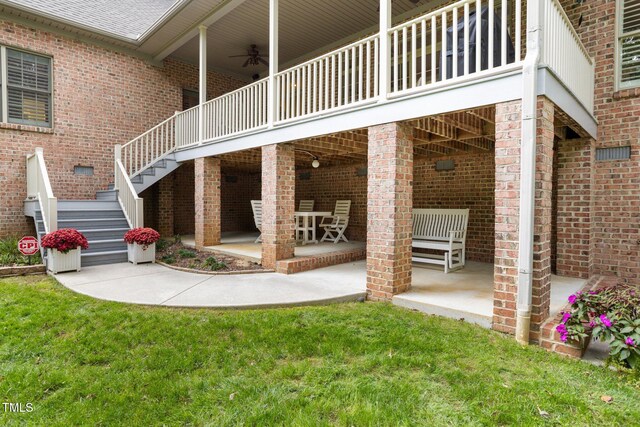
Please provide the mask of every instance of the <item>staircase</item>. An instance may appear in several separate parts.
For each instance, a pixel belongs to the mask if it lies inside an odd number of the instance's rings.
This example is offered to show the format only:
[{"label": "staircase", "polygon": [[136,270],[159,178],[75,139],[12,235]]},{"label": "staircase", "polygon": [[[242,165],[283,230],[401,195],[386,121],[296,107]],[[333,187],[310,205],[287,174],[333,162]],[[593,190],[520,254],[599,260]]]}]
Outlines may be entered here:
[{"label": "staircase", "polygon": [[[82,267],[123,262],[127,262],[127,246],[123,239],[124,235],[130,228],[123,211],[117,199],[116,190],[98,191],[96,200],[58,200],[58,218],[57,223],[59,229],[66,228],[74,228],[81,232],[88,239],[89,249],[81,251],[81,263]],[[41,209],[36,208],[34,217],[38,238],[40,239],[46,234]]]},{"label": "staircase", "polygon": [[178,168],[182,164],[175,160],[175,155],[172,153],[153,163],[137,175],[131,178],[131,183],[138,194],[146,189]]}]

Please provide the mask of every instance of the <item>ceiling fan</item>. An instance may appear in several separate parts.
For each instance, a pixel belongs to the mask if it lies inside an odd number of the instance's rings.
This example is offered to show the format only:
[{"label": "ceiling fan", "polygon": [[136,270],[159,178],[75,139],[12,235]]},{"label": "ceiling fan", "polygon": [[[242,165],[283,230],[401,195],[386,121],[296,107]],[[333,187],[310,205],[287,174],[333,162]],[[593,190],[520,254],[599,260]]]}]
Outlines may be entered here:
[{"label": "ceiling fan", "polygon": [[262,58],[264,57],[268,57],[268,55],[261,55],[255,44],[251,44],[249,48],[247,49],[247,53],[243,55],[237,55],[229,56],[229,58],[245,57],[247,58],[242,67],[246,67],[250,65],[256,66],[257,65],[263,64],[267,66],[269,65],[267,61]]}]

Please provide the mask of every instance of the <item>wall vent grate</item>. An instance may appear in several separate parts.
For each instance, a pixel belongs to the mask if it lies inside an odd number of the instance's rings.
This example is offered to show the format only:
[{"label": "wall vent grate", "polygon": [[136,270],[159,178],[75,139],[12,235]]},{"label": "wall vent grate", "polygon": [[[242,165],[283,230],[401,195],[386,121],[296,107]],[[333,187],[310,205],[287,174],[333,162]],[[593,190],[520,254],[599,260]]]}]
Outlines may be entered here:
[{"label": "wall vent grate", "polygon": [[625,146],[621,147],[596,148],[596,161],[619,160],[629,160],[631,155],[631,146]]}]

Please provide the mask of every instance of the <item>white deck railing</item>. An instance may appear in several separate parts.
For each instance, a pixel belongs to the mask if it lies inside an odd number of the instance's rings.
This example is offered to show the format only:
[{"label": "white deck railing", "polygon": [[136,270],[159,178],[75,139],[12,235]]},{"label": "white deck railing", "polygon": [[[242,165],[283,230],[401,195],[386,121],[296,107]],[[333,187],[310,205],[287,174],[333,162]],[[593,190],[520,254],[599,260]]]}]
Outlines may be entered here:
[{"label": "white deck railing", "polygon": [[203,104],[205,121],[204,132],[204,141],[233,135],[257,129],[267,125],[268,79],[263,79],[217,98],[211,100]]},{"label": "white deck railing", "polygon": [[[524,31],[525,3],[521,0],[462,0],[390,28],[386,33],[390,49],[387,70],[381,70],[382,54],[380,34],[370,36],[278,73],[274,75],[275,92],[273,105],[269,105],[269,79],[264,79],[174,115],[122,147],[122,165],[130,177],[137,175],[172,151],[205,142],[215,142],[226,138],[341,111],[356,109],[376,102],[380,103],[490,76],[519,71],[525,55]],[[593,113],[593,63],[557,0],[541,0],[544,11],[542,26],[543,43],[542,66],[549,67],[589,112]],[[485,21],[486,25],[478,25],[476,21]],[[273,110],[273,123],[268,119]],[[199,129],[201,117],[205,123]]]},{"label": "white deck railing", "polygon": [[378,34],[361,40],[276,74],[277,96],[275,109],[277,113],[277,123],[317,115],[348,106],[354,107],[378,96],[378,66],[379,60]]},{"label": "white deck railing", "polygon": [[196,106],[181,112],[176,112],[173,118],[175,121],[174,128],[175,126],[175,147],[177,148],[199,142],[198,128],[199,126],[199,106]]},{"label": "white deck railing", "polygon": [[117,197],[130,227],[134,228],[143,226],[143,199],[138,196],[129,177],[129,174],[121,160],[123,152],[121,146],[116,145],[115,150],[114,179],[114,188],[117,192]]},{"label": "white deck railing", "polygon": [[57,199],[54,195],[51,186],[43,154],[43,148],[36,148],[34,154],[27,156],[26,164],[27,170],[27,197],[38,200],[46,233],[49,233],[57,230]]},{"label": "white deck railing", "polygon": [[544,41],[542,52],[541,63],[549,67],[589,112],[593,113],[594,103],[594,85],[595,79],[594,60],[589,55],[561,5],[557,0],[543,0],[544,14]]},{"label": "white deck railing", "polygon": [[[453,83],[483,71],[492,72],[521,62],[521,25],[522,21],[521,0],[463,0],[401,24],[389,30],[391,53],[390,89],[392,94],[404,94],[425,89],[439,83]],[[472,34],[471,22],[479,13],[482,18],[488,19],[488,28],[494,28],[494,31],[479,31],[480,27],[476,25],[475,30]],[[487,45],[486,54],[482,56],[482,50],[474,47]],[[494,56],[494,46],[499,46],[499,54]]]}]

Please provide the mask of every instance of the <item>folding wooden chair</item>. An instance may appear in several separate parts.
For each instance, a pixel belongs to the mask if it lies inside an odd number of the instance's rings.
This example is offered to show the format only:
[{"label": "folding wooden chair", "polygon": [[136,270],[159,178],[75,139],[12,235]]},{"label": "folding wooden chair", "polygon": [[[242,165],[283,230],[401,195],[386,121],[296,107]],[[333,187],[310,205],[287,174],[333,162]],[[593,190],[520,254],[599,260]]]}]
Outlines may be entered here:
[{"label": "folding wooden chair", "polygon": [[251,200],[251,204],[253,212],[254,220],[256,227],[261,233],[255,241],[255,243],[261,243],[262,227],[262,200]]},{"label": "folding wooden chair", "polygon": [[[312,212],[314,208],[314,200],[300,200],[298,212]],[[298,217],[296,224],[296,240],[301,240],[304,233],[308,231],[304,229],[304,217]]]},{"label": "folding wooden chair", "polygon": [[341,240],[348,241],[344,234],[349,222],[349,217],[351,200],[337,200],[334,211],[334,215],[325,217],[323,217],[320,226],[325,232],[320,242],[327,240],[337,243]]}]

